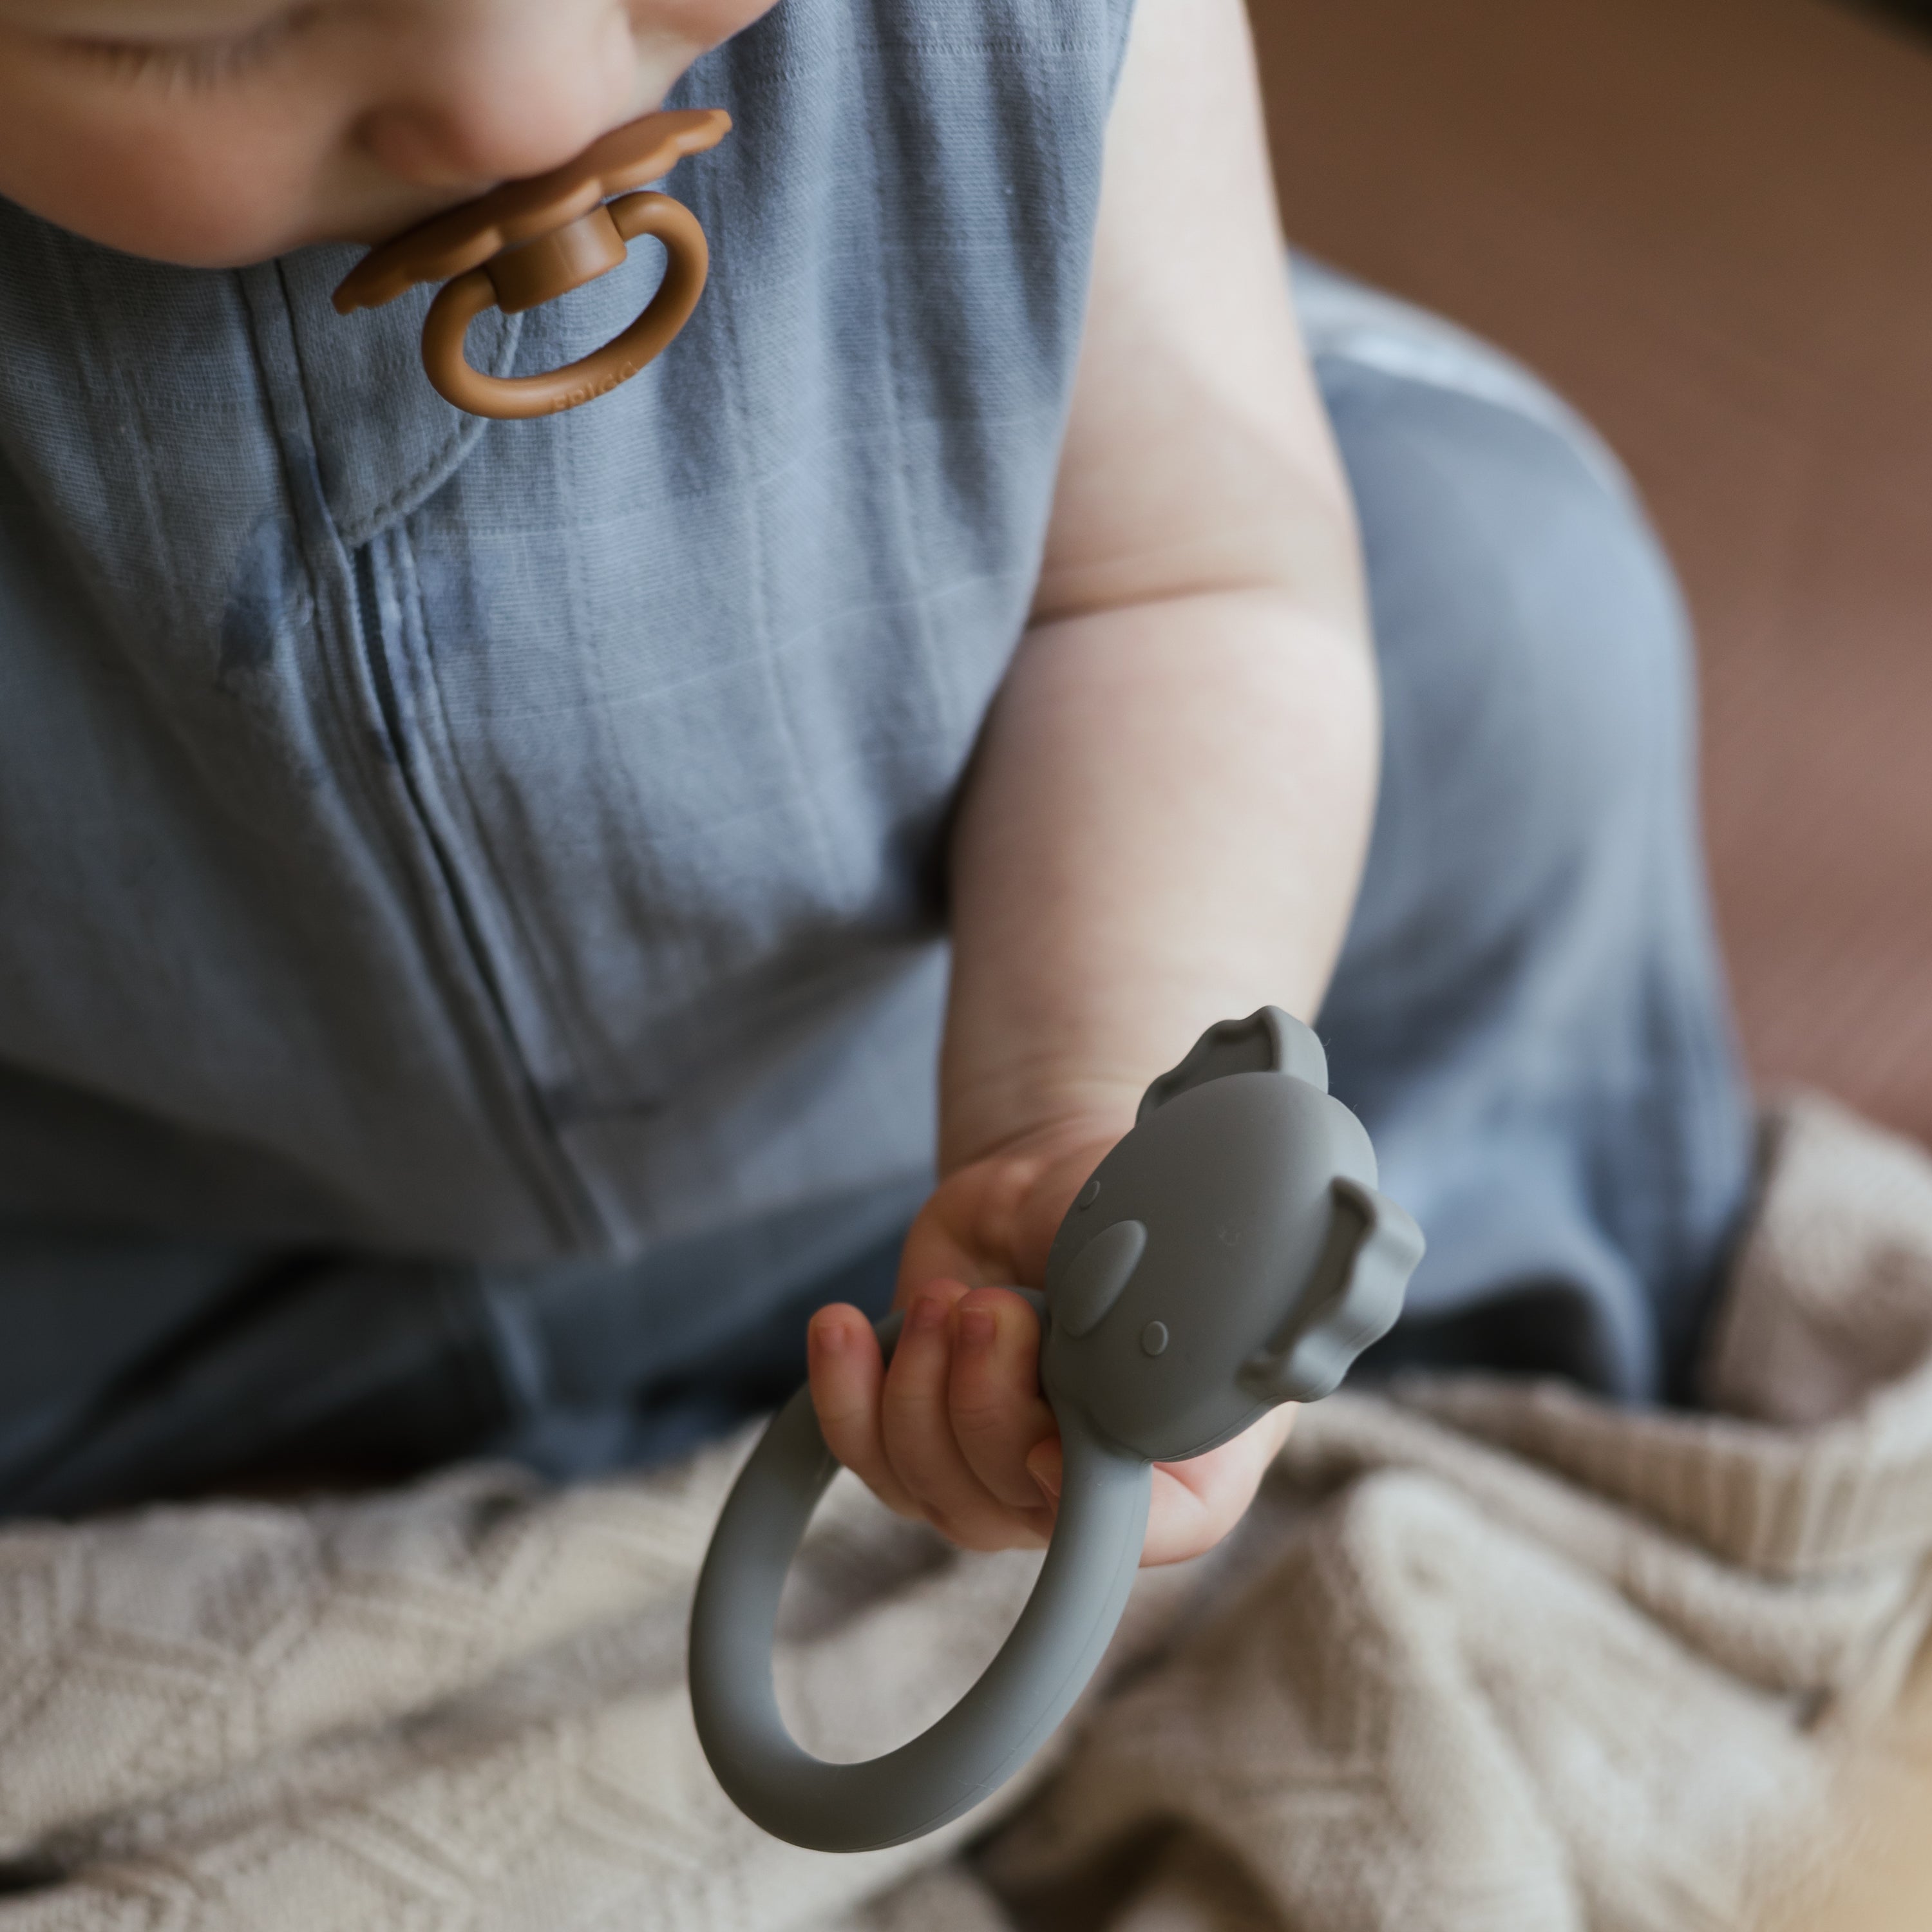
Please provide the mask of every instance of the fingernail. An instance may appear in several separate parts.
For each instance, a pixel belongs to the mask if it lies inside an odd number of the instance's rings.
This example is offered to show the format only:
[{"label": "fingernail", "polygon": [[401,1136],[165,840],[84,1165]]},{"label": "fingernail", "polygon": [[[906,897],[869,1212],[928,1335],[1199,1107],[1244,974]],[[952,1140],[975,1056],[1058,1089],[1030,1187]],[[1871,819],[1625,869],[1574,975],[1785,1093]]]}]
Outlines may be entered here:
[{"label": "fingernail", "polygon": [[850,1340],[844,1323],[836,1321],[814,1321],[810,1327],[808,1339],[812,1347],[815,1352],[827,1355],[842,1354],[846,1351]]},{"label": "fingernail", "polygon": [[997,1318],[990,1310],[980,1308],[962,1310],[959,1319],[959,1339],[963,1351],[978,1355],[991,1351],[998,1333]]},{"label": "fingernail", "polygon": [[1029,1462],[1028,1472],[1048,1498],[1058,1502],[1061,1492],[1062,1471],[1049,1465],[1037,1465]]},{"label": "fingernail", "polygon": [[948,1303],[940,1296],[928,1295],[916,1304],[910,1316],[910,1325],[916,1330],[928,1330],[944,1325],[950,1312]]}]

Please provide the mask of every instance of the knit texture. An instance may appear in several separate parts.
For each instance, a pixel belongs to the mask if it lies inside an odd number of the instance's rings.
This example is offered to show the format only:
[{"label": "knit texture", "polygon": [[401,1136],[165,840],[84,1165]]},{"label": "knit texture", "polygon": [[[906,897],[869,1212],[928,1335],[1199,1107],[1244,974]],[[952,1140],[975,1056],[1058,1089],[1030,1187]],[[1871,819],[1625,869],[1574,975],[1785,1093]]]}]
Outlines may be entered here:
[{"label": "knit texture", "polygon": [[[1932,1608],[1932,1161],[1818,1100],[1797,1100],[1767,1122],[1767,1184],[1711,1349],[1712,1415],[1618,1411],[1559,1388],[1486,1380],[1423,1381],[1308,1409],[1244,1531],[1214,1559],[1143,1577],[1106,1672],[1048,1760],[974,1817],[917,1844],[854,1858],[808,1854],[765,1838],[717,1791],[695,1744],[683,1687],[684,1622],[698,1562],[744,1441],[652,1478],[554,1492],[503,1469],[463,1469],[401,1492],[297,1506],[213,1504],[0,1534],[0,1847],[12,1862],[0,1928],[169,1927],[182,1932],[730,1928],[730,1932],[988,1932],[1019,1922],[1137,1932],[1701,1929],[1744,1924],[1825,1822],[1839,1752],[1895,1699]],[[1035,1558],[958,1558],[842,1483],[822,1511],[788,1599],[780,1690],[800,1734],[831,1756],[874,1751],[938,1712],[989,1655],[1030,1586]],[[968,1864],[958,1848],[1006,1814],[1004,1827]]]}]

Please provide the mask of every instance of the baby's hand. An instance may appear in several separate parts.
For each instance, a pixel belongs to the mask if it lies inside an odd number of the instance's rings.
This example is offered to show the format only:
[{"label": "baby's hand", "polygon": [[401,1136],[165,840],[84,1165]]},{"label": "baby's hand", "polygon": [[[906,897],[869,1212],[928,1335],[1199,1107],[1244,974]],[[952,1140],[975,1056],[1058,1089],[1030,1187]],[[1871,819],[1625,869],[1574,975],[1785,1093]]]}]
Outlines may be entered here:
[{"label": "baby's hand", "polygon": [[[1052,1234],[1073,1195],[1112,1144],[1104,1138],[1054,1150],[1004,1152],[951,1174],[921,1211],[907,1242],[898,1304],[906,1310],[904,1328],[889,1369],[863,1313],[846,1304],[825,1307],[813,1318],[809,1335],[810,1385],[821,1430],[832,1453],[900,1514],[926,1520],[961,1546],[980,1550],[1044,1544],[1052,1530],[1062,1469],[1058,1429],[1038,1384],[1039,1322],[1025,1300],[1000,1286],[968,1286],[969,1281],[1040,1281]],[[1241,1516],[1288,1432],[1293,1410],[1280,1408],[1221,1448],[1183,1462],[1156,1466],[1143,1564],[1177,1562],[1213,1547]]]}]

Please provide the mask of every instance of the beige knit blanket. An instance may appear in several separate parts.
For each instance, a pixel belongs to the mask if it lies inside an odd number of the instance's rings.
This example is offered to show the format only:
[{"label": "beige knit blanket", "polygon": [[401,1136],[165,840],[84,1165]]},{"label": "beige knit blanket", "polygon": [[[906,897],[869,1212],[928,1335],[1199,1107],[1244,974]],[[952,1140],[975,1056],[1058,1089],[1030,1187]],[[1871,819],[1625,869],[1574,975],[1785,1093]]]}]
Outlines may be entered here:
[{"label": "beige knit blanket", "polygon": [[[1559,1387],[1444,1379],[1311,1408],[1236,1546],[1203,1564],[1144,1576],[1104,1682],[1066,1729],[1057,1761],[995,1802],[1010,1821],[968,1862],[958,1850],[994,1814],[890,1852],[832,1858],[778,1845],[733,1812],[698,1753],[682,1688],[683,1623],[694,1568],[742,1442],[669,1474],[556,1492],[502,1470],[463,1470],[400,1493],[302,1507],[202,1506],[0,1535],[0,1932],[57,1928],[560,1932],[586,1928],[983,1932],[1016,1924],[1123,1932],[1667,1932],[1750,1923],[1755,1892],[1817,1828],[1836,1745],[1893,1700],[1932,1610],[1932,1161],[1816,1101],[1772,1117],[1766,1190],[1711,1356],[1712,1417],[1623,1414]],[[842,1486],[823,1510],[789,1602],[781,1680],[801,1732],[831,1755],[880,1748],[942,1706],[992,1652],[1025,1592],[1035,1558],[958,1558]]]}]

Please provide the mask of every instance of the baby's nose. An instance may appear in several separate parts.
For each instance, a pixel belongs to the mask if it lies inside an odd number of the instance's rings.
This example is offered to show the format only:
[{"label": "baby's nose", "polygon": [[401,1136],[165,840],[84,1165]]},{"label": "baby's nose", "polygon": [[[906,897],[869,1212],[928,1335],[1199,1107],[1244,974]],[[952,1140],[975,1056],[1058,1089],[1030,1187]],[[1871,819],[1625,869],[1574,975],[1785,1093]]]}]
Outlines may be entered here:
[{"label": "baby's nose", "polygon": [[571,23],[572,9],[542,7],[478,9],[462,26],[422,46],[356,124],[356,139],[386,170],[402,180],[432,188],[478,188],[546,171],[574,156],[602,133],[636,111],[634,63],[628,44],[613,45],[605,32]]}]

